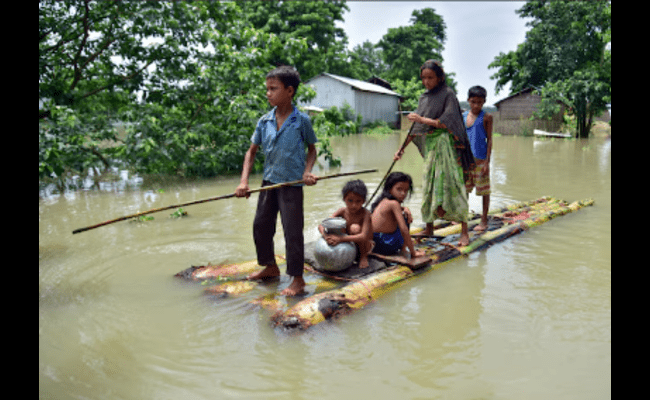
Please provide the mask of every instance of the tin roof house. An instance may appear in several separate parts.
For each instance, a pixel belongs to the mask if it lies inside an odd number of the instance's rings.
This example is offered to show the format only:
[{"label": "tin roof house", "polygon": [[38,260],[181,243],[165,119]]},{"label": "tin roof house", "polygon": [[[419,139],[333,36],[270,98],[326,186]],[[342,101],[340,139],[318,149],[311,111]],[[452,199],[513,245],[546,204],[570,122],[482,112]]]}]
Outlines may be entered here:
[{"label": "tin roof house", "polygon": [[557,131],[562,124],[562,117],[564,110],[564,106],[560,111],[549,120],[536,118],[534,114],[537,110],[538,105],[542,100],[541,96],[535,94],[533,88],[527,88],[502,99],[494,104],[498,110],[495,114],[494,127],[494,131],[502,134],[511,135],[521,134],[528,135],[532,135],[535,128],[551,132]]},{"label": "tin roof house", "polygon": [[[493,130],[499,133],[508,135],[513,134],[520,134],[529,135],[533,133],[535,129],[538,129],[550,132],[556,132],[562,127],[563,121],[563,116],[566,107],[562,104],[559,112],[554,115],[549,119],[544,119],[536,118],[534,114],[537,110],[538,105],[541,101],[542,97],[535,93],[533,88],[527,88],[502,99],[494,104],[497,108],[497,112],[492,115],[495,117]],[[608,109],[599,116],[594,116],[594,121],[610,122],[611,118],[611,110]]]},{"label": "tin roof house", "polygon": [[396,126],[399,122],[399,104],[401,96],[397,93],[380,85],[327,73],[322,73],[303,83],[314,88],[317,96],[309,102],[301,103],[300,106],[317,107],[323,109],[335,106],[341,108],[346,102],[358,114],[362,115],[362,124],[382,120],[386,121],[391,126]]}]

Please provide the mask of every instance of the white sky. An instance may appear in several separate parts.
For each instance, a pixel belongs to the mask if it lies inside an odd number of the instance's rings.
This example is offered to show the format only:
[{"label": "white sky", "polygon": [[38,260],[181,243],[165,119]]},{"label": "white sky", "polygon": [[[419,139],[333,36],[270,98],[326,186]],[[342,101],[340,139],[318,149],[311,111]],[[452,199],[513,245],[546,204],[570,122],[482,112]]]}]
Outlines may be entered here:
[{"label": "white sky", "polygon": [[447,37],[442,55],[444,59],[443,66],[446,72],[455,72],[459,99],[465,101],[469,87],[476,85],[482,85],[488,92],[487,105],[491,104],[509,95],[509,84],[495,96],[495,81],[489,77],[498,71],[487,67],[500,52],[516,51],[517,45],[524,42],[526,32],[529,28],[525,26],[528,19],[522,19],[514,12],[525,3],[520,1],[472,1],[348,1],[349,11],[344,12],[345,23],[336,23],[347,33],[350,49],[368,40],[375,45],[390,28],[410,25],[411,12],[416,9],[433,8],[437,14],[441,15],[446,25],[446,33]]}]

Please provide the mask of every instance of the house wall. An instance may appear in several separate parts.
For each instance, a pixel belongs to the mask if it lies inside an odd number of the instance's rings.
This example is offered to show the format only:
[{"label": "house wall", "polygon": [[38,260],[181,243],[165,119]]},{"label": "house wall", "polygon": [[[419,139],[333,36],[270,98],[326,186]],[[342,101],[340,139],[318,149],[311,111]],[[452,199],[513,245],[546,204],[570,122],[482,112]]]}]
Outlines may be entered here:
[{"label": "house wall", "polygon": [[530,93],[525,93],[504,101],[498,107],[499,116],[501,120],[527,118],[532,116],[541,100],[540,96],[533,95]]},{"label": "house wall", "polygon": [[493,114],[494,118],[493,132],[508,135],[532,135],[534,129],[539,129],[551,132],[556,132],[560,129],[562,122],[563,109],[550,120],[542,119],[530,119],[537,110],[537,106],[541,101],[541,97],[528,92],[516,96],[502,101],[498,106],[498,111]]},{"label": "house wall", "polygon": [[357,90],[355,94],[355,102],[354,107],[357,113],[361,114],[363,119],[362,124],[379,120],[384,120],[392,127],[397,125],[399,116],[397,113],[398,109],[398,97],[376,93],[366,92]]},{"label": "house wall", "polygon": [[310,80],[307,84],[313,87],[316,91],[316,96],[310,103],[302,103],[301,105],[305,106],[309,105],[324,108],[329,108],[333,106],[341,108],[346,102],[353,108],[356,113],[362,115],[362,124],[378,120],[384,120],[391,126],[395,126],[398,122],[398,117],[397,113],[399,105],[399,97],[380,93],[369,92],[356,89],[345,83],[327,76],[320,76]]},{"label": "house wall", "polygon": [[355,95],[352,87],[338,80],[325,76],[319,76],[309,81],[308,85],[313,86],[316,91],[316,96],[311,102],[302,104],[305,105],[310,105],[322,108],[328,108],[335,106],[340,108],[347,102],[351,107],[355,107]]}]

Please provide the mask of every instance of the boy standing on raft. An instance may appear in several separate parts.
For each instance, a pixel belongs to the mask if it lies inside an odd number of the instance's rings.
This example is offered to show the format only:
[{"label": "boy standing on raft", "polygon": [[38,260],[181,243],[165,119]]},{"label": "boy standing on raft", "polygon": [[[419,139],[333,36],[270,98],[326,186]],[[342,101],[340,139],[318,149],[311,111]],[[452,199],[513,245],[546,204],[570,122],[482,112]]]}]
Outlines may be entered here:
[{"label": "boy standing on raft", "polygon": [[473,229],[476,231],[485,231],[487,228],[487,216],[489,207],[490,195],[490,173],[489,169],[492,147],[492,133],[493,119],[492,115],[486,113],[482,108],[486,100],[487,90],[480,86],[472,86],[468,92],[468,102],[470,106],[470,111],[466,111],[463,115],[463,120],[465,124],[476,166],[472,172],[473,176],[473,182],[476,188],[476,196],[482,196],[482,214],[480,224]]},{"label": "boy standing on raft", "polygon": [[[251,141],[251,145],[245,156],[240,183],[235,192],[236,197],[247,197],[249,175],[253,166],[256,153],[261,146],[265,156],[262,186],[288,182],[303,179],[306,185],[315,185],[317,179],[311,172],[317,156],[315,145],[317,140],[308,116],[298,111],[292,102],[294,96],[300,83],[300,76],[293,67],[281,66],[268,73],[266,77],[267,98],[273,109],[259,120]],[[304,259],[304,240],[303,189],[301,184],[260,192],[253,228],[253,232],[259,265],[266,266],[261,272],[250,275],[247,279],[261,279],[281,276],[275,259],[273,238],[276,230],[277,213],[280,212],[285,238],[287,264],[287,274],[293,278],[289,286],[282,291],[281,295],[294,296],[302,293],[305,285],[303,277]],[[305,145],[308,149],[305,155]]]}]

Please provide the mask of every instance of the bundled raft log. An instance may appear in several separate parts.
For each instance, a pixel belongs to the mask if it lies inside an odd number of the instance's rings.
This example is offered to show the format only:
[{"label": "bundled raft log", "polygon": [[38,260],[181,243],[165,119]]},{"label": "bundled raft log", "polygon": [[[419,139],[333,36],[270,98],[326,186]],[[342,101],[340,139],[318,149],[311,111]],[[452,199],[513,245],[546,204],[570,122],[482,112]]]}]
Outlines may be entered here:
[{"label": "bundled raft log", "polygon": [[[189,280],[195,280],[199,281],[204,280],[216,280],[236,277],[243,274],[249,274],[262,269],[255,260],[236,264],[225,264],[201,266],[193,266],[176,274],[175,276],[181,278]],[[276,256],[276,262],[279,264],[283,262],[284,257],[280,256]]]},{"label": "bundled raft log", "polygon": [[[458,247],[461,226],[438,222],[431,237],[421,239],[416,248],[424,250],[431,262],[419,269],[408,268],[407,263],[392,263],[377,259],[370,259],[370,267],[361,270],[355,265],[344,271],[334,273],[320,271],[309,253],[310,245],[306,244],[305,278],[308,292],[298,301],[289,302],[275,290],[271,292],[258,282],[244,280],[247,275],[262,268],[254,261],[236,264],[214,265],[191,267],[175,275],[184,279],[209,283],[204,293],[219,297],[240,296],[252,291],[259,292],[264,288],[263,293],[250,300],[251,304],[273,311],[271,318],[273,326],[287,330],[304,330],[328,320],[333,320],[364,307],[412,278],[440,268],[449,261],[489,246],[557,217],[594,204],[593,200],[576,201],[570,204],[550,197],[543,197],[532,201],[519,203],[490,211],[488,232],[480,233],[470,232],[470,245]],[[479,216],[474,216],[469,223],[470,228],[479,223]],[[284,261],[283,256],[275,256],[280,267]],[[412,229],[412,234],[416,234],[423,229]]]},{"label": "bundled raft log", "polygon": [[[387,292],[397,283],[438,268],[440,264],[500,241],[557,217],[593,204],[593,200],[586,200],[572,203],[568,205],[562,202],[533,206],[529,209],[521,212],[535,215],[483,234],[474,238],[470,245],[460,248],[450,247],[432,254],[437,256],[431,266],[415,271],[405,267],[400,267],[349,284],[342,288],[321,293],[317,296],[309,297],[299,302],[285,312],[279,312],[272,316],[272,320],[275,325],[288,329],[299,329],[304,330],[325,321],[346,315],[368,304]],[[511,211],[512,218],[519,214]]]},{"label": "bundled raft log", "polygon": [[[246,262],[214,265],[192,266],[174,275],[183,279],[196,281],[237,279],[262,269],[254,259]],[[488,213],[492,216],[499,217],[508,212],[522,211],[527,210],[531,207],[544,204],[549,205],[560,201],[549,197],[543,197],[538,199],[530,201],[517,203],[493,210]],[[443,221],[437,221],[435,235],[438,236],[449,236],[455,234],[460,233],[460,225],[451,225],[451,223]],[[280,265],[284,263],[284,257],[276,254],[276,262]],[[474,216],[472,221],[470,221],[470,226],[475,226],[478,222],[478,216]],[[422,228],[414,228],[411,233],[417,233],[423,230]],[[377,269],[375,264],[371,262],[371,269],[368,271],[373,271]],[[312,267],[307,265],[309,269]]]}]

